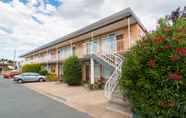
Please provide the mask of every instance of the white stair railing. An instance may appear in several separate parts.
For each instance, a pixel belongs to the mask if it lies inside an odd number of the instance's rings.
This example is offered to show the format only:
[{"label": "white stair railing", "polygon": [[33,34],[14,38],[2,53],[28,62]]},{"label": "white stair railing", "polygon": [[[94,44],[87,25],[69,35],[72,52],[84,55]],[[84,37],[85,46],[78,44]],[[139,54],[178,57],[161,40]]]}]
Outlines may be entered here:
[{"label": "white stair railing", "polygon": [[105,85],[104,93],[105,91],[105,97],[108,97],[106,98],[111,99],[112,94],[117,86],[118,82],[117,79],[118,81],[117,77],[118,79],[118,75],[117,71],[114,71],[107,81]]},{"label": "white stair railing", "polygon": [[113,54],[101,54],[97,56],[115,68],[113,72],[109,78],[106,82],[104,90],[105,92],[105,96],[109,99],[111,99],[111,97],[118,84],[118,80],[120,76],[122,68],[123,59],[121,55],[116,53],[111,53]]},{"label": "white stair railing", "polygon": [[113,55],[107,54],[103,55],[98,55],[99,59],[100,58],[109,64],[114,67],[116,67],[115,63],[115,59],[114,59]]}]

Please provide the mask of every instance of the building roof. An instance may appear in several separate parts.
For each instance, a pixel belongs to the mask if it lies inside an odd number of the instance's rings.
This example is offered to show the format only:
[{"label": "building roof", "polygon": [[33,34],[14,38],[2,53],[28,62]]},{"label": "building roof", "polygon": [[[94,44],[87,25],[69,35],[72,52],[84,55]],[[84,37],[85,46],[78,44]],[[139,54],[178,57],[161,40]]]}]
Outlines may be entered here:
[{"label": "building roof", "polygon": [[93,31],[100,28],[111,24],[121,20],[127,17],[131,17],[130,16],[134,17],[137,22],[144,31],[146,31],[145,27],[143,25],[140,21],[136,16],[132,10],[131,8],[126,8],[128,9],[125,9],[110,16],[96,22],[85,27],[81,29],[71,33],[63,37],[48,43],[33,50],[20,56],[20,57],[24,57],[35,52],[51,47],[59,43],[62,43],[63,42],[79,36]]}]

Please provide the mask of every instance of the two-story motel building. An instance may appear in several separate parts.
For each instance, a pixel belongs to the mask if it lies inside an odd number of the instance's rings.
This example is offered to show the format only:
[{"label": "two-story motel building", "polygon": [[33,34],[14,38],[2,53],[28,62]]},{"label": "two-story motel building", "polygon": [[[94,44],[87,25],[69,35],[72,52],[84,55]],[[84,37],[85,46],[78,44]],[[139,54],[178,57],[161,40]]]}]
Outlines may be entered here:
[{"label": "two-story motel building", "polygon": [[90,80],[91,84],[95,84],[93,83],[100,78],[104,78],[106,81],[112,73],[112,68],[90,56],[92,54],[96,55],[116,53],[121,54],[125,53],[144,33],[145,29],[139,20],[130,8],[121,11],[87,26],[77,31],[63,37],[57,40],[51,42],[27,53],[21,56],[25,59],[24,63],[39,63],[43,65],[48,71],[56,73],[59,79],[63,79],[63,75],[62,70],[64,60],[73,55],[77,55],[83,64],[82,70],[82,74],[83,80]]}]

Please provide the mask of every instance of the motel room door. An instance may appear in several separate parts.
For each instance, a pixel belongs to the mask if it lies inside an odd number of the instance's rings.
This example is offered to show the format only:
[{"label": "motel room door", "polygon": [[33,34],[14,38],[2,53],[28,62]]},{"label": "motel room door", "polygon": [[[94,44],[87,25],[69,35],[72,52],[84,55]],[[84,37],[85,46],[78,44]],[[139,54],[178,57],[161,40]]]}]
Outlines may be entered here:
[{"label": "motel room door", "polygon": [[122,53],[124,50],[124,42],[123,35],[117,35],[116,38],[117,42],[116,46],[117,44],[117,51],[118,53]]},{"label": "motel room door", "polygon": [[86,81],[89,81],[90,79],[90,65],[88,64],[86,64],[85,69],[86,72],[85,73],[86,77],[85,75],[86,78]]}]

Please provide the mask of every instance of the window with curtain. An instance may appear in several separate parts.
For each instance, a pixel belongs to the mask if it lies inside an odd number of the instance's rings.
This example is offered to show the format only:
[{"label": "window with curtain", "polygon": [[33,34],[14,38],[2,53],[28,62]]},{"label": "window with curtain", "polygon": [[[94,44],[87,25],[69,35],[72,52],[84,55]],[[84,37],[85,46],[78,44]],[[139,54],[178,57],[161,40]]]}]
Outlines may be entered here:
[{"label": "window with curtain", "polygon": [[73,55],[73,51],[71,47],[72,46],[67,46],[60,49],[60,57],[63,59],[65,59]]},{"label": "window with curtain", "polygon": [[97,40],[93,40],[87,43],[87,45],[88,48],[87,49],[88,54],[96,54],[97,50]]},{"label": "window with curtain", "polygon": [[107,36],[103,39],[103,44],[102,48],[103,52],[108,53],[114,53],[112,52],[116,51],[116,36],[113,34],[111,34]]},{"label": "window with curtain", "polygon": [[112,71],[110,68],[104,66],[103,71],[103,76],[105,79],[109,79],[110,75],[111,77]]}]

